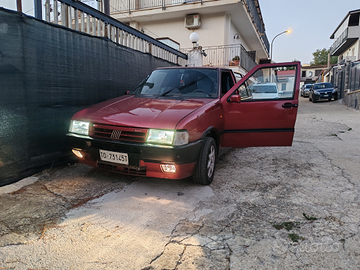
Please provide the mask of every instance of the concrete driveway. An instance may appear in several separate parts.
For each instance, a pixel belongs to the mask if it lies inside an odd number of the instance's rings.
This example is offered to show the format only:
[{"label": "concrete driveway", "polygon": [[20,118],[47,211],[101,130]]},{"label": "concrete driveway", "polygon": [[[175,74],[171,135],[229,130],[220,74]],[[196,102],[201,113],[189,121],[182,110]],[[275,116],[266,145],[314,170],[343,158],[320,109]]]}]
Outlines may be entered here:
[{"label": "concrete driveway", "polygon": [[93,169],[80,164],[50,169],[24,180],[26,186],[17,185],[0,188],[0,269],[217,269],[360,269],[360,188],[360,112],[341,105],[339,101],[311,103],[307,99],[301,97],[293,147],[233,149],[219,159],[214,180],[210,186],[198,186],[187,180],[176,181],[123,176]]}]

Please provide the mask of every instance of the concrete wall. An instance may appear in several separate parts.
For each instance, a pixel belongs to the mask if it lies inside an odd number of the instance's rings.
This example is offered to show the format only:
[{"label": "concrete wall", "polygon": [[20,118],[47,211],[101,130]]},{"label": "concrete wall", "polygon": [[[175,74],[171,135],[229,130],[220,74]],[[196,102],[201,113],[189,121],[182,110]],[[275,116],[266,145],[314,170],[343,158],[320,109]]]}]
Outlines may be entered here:
[{"label": "concrete wall", "polygon": [[343,100],[344,100],[344,104],[345,104],[349,107],[354,108],[358,110],[360,110],[360,89],[359,91],[346,93]]}]

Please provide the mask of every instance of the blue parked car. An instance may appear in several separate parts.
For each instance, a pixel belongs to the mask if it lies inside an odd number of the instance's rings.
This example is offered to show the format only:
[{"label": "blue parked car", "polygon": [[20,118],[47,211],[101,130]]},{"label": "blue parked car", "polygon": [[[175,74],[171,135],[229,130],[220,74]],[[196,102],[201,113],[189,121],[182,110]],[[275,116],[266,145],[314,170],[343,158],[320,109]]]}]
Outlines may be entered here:
[{"label": "blue parked car", "polygon": [[338,94],[337,87],[334,88],[332,84],[329,82],[325,82],[323,83],[316,83],[310,88],[309,95],[309,101],[311,101],[314,103],[322,99],[326,99],[330,101],[331,101],[331,99],[337,100],[338,98]]}]

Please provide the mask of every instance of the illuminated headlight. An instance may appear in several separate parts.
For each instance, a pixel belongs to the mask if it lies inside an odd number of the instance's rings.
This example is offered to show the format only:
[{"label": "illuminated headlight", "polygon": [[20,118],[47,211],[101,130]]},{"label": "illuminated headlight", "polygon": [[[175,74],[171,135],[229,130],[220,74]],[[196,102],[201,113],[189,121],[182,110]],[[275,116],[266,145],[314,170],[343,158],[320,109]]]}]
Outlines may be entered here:
[{"label": "illuminated headlight", "polygon": [[176,166],[174,165],[162,164],[161,167],[163,171],[163,172],[168,173],[176,173]]},{"label": "illuminated headlight", "polygon": [[147,138],[146,142],[149,143],[157,144],[170,145],[183,145],[188,143],[189,141],[189,135],[187,131],[185,130],[181,131],[171,130],[151,129],[149,129]]},{"label": "illuminated headlight", "polygon": [[88,122],[73,120],[70,122],[70,126],[69,131],[70,132],[83,135],[88,135],[89,133],[89,125],[90,123]]}]

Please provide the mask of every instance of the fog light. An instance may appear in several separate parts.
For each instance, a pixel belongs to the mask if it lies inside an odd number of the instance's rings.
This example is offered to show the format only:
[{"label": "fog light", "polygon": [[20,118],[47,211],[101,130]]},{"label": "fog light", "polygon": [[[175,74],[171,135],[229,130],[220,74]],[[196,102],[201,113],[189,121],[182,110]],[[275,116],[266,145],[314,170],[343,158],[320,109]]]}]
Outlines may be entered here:
[{"label": "fog light", "polygon": [[164,164],[160,165],[163,171],[163,172],[168,173],[176,173],[176,166],[174,165],[173,165]]},{"label": "fog light", "polygon": [[83,156],[81,152],[81,151],[74,149],[72,149],[72,151],[76,157],[81,158],[83,158]]}]

